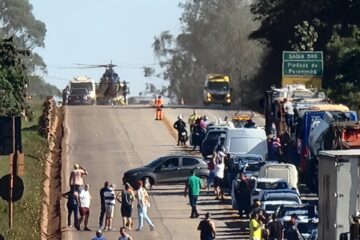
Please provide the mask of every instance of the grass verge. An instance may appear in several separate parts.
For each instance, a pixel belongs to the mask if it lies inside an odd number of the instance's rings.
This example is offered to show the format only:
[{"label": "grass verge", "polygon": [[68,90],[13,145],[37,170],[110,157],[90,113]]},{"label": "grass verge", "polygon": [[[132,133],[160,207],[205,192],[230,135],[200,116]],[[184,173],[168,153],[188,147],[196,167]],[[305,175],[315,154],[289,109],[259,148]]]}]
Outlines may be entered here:
[{"label": "grass verge", "polygon": [[[40,228],[42,187],[43,173],[43,164],[48,148],[47,140],[41,137],[37,132],[38,119],[42,112],[42,102],[38,101],[30,102],[33,112],[34,110],[34,117],[32,122],[28,122],[22,121],[22,139],[23,151],[25,155],[25,174],[22,178],[24,182],[25,189],[22,199],[14,203],[13,229],[9,230],[8,215],[8,203],[0,198],[0,234],[4,236],[7,239],[15,240],[32,239],[40,239]],[[1,155],[0,160],[0,177],[1,177],[9,173],[8,158]]]}]

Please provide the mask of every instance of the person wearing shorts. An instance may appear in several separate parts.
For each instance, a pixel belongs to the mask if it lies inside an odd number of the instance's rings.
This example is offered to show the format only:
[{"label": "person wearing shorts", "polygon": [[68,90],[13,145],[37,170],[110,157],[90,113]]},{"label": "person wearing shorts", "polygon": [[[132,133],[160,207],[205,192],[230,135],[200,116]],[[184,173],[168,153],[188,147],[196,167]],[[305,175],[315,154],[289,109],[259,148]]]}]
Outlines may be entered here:
[{"label": "person wearing shorts", "polygon": [[79,225],[79,227],[84,219],[84,231],[91,231],[88,227],[88,222],[90,211],[90,206],[91,196],[89,192],[89,184],[86,184],[84,188],[84,189],[81,190],[79,196],[79,200],[80,204],[79,209],[80,214]]},{"label": "person wearing shorts", "polygon": [[104,230],[109,230],[107,231],[113,230],[112,227],[112,220],[114,215],[115,199],[115,193],[114,188],[115,190],[115,186],[114,184],[110,184],[109,188],[106,189],[104,193],[105,201],[106,217]]},{"label": "person wearing shorts", "polygon": [[220,160],[215,163],[215,176],[214,185],[216,197],[216,199],[219,199],[224,200],[224,193],[223,189],[224,173],[225,166],[223,160]]}]

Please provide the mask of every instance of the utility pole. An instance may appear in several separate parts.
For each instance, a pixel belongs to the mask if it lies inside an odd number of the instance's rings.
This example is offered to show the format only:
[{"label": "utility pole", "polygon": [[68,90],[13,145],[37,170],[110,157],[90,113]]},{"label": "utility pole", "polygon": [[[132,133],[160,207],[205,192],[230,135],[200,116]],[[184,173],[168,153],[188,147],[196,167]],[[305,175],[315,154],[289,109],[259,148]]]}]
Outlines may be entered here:
[{"label": "utility pole", "polygon": [[15,127],[15,118],[13,115],[12,120],[12,145],[13,143],[12,153],[9,158],[10,173],[9,200],[9,228],[12,229],[13,225],[13,196],[14,178],[14,174],[16,174],[16,164],[17,160],[16,147],[16,143],[15,136],[16,132]]}]

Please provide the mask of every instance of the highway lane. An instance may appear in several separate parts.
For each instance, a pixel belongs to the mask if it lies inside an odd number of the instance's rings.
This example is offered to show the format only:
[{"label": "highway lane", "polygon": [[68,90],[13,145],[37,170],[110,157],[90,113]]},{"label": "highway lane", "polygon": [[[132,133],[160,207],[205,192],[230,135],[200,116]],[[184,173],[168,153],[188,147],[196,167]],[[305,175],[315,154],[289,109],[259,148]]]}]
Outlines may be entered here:
[{"label": "highway lane", "polygon": [[[176,142],[172,135],[172,131],[166,122],[154,121],[154,109],[137,106],[128,106],[124,108],[120,106],[65,106],[65,138],[63,142],[64,157],[63,164],[63,182],[64,190],[68,190],[68,178],[73,164],[78,163],[87,168],[89,175],[85,177],[85,181],[90,184],[90,191],[93,197],[90,210],[91,212],[89,226],[92,232],[77,231],[66,227],[66,207],[65,198],[62,202],[62,213],[63,239],[91,239],[98,227],[98,219],[100,207],[99,190],[103,184],[107,180],[116,184],[118,189],[123,188],[121,180],[123,173],[129,169],[143,165],[159,156],[182,151],[182,148],[175,146]],[[199,233],[196,229],[199,219],[189,219],[190,209],[188,205],[188,200],[183,197],[183,184],[174,186],[156,186],[150,192],[153,203],[149,211],[149,215],[153,220],[156,226],[156,230],[152,232],[145,226],[144,231],[130,233],[137,239],[195,239],[199,237]],[[214,216],[219,232],[218,239],[239,239],[241,234],[239,230],[240,223],[235,212],[231,210],[229,204],[218,203],[214,198],[203,193],[199,201],[200,213],[211,212]],[[200,115],[207,115],[212,121],[221,117],[234,115],[235,110],[198,109]],[[178,114],[189,116],[193,109],[175,108],[167,108],[165,114],[171,124]],[[117,231],[105,232],[106,239],[116,239],[121,224],[119,207],[119,203],[115,210],[114,225]],[[134,208],[135,227],[137,223],[136,218],[137,212]]]}]

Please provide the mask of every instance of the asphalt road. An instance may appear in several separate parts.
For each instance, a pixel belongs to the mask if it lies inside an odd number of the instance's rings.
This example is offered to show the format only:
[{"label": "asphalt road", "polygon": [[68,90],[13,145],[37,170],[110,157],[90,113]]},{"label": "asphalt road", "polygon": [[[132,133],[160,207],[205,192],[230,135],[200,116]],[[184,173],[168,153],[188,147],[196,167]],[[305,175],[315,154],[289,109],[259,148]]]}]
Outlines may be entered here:
[{"label": "asphalt road", "polygon": [[[191,153],[190,149],[177,147],[173,132],[170,126],[176,119],[177,115],[181,114],[187,118],[192,113],[192,108],[174,107],[165,109],[166,121],[154,121],[155,114],[154,109],[140,106],[65,106],[65,133],[63,144],[63,191],[69,190],[68,179],[73,164],[78,163],[86,168],[90,174],[85,177],[85,182],[90,184],[90,192],[92,196],[89,226],[92,232],[77,231],[71,228],[66,227],[66,200],[62,200],[62,225],[63,239],[67,240],[90,239],[95,236],[95,232],[98,228],[98,220],[100,208],[99,191],[105,181],[109,181],[116,184],[118,190],[123,188],[121,179],[124,172],[132,168],[141,166],[160,156],[181,151]],[[199,233],[196,229],[200,219],[189,219],[190,210],[188,200],[183,197],[184,185],[174,186],[155,186],[150,192],[152,203],[149,214],[156,226],[156,230],[151,233],[146,224],[142,232],[130,232],[135,239],[199,239]],[[202,215],[207,212],[211,212],[217,227],[217,239],[241,239],[246,237],[240,230],[241,223],[229,204],[230,200],[222,203],[203,192],[199,200],[199,211]],[[199,114],[208,116],[211,121],[227,116],[231,117],[236,111],[229,109],[197,109]],[[115,239],[119,236],[118,231],[121,225],[120,206],[118,203],[115,212],[113,227],[117,230],[103,233],[106,239]],[[254,118],[259,125],[263,125],[263,119],[258,115]],[[134,226],[137,227],[137,212],[134,208]]]}]

